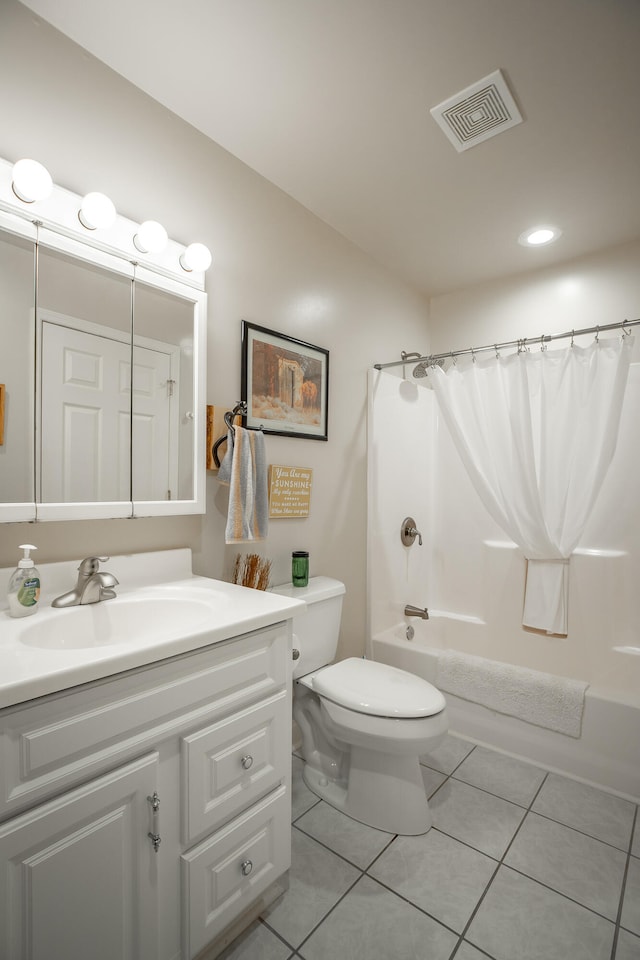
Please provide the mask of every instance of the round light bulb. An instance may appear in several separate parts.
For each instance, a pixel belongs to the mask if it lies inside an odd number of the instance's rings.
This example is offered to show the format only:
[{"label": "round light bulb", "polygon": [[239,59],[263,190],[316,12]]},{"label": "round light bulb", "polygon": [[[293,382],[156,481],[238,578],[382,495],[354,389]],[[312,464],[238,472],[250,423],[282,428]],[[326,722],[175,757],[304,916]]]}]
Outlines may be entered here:
[{"label": "round light bulb", "polygon": [[12,172],[12,188],[16,196],[24,202],[31,203],[44,199],[49,196],[53,188],[52,178],[44,166],[36,161],[24,158],[14,164]]},{"label": "round light bulb", "polygon": [[160,223],[150,220],[142,223],[133,239],[134,246],[142,253],[159,253],[164,249],[168,241],[168,233]]},{"label": "round light bulb", "polygon": [[212,260],[212,256],[208,248],[204,245],[200,243],[191,243],[180,257],[180,263],[183,269],[188,272],[194,271],[198,272],[207,270],[211,264]]},{"label": "round light bulb", "polygon": [[81,205],[78,216],[84,227],[90,230],[101,229],[105,229],[111,226],[114,222],[116,218],[116,210],[114,205],[110,199],[104,194],[97,192],[91,192],[82,199]]},{"label": "round light bulb", "polygon": [[540,246],[545,245],[554,241],[562,234],[559,228],[551,226],[540,226],[529,230],[521,234],[519,238],[519,243],[524,246]]}]

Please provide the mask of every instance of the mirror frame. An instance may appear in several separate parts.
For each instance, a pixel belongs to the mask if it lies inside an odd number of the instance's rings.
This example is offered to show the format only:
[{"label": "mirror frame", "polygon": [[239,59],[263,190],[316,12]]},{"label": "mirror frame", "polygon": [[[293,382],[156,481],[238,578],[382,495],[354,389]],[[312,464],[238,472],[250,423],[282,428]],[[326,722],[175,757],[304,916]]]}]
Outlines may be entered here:
[{"label": "mirror frame", "polygon": [[[81,226],[60,224],[55,217],[39,215],[37,211],[14,209],[20,202],[11,193],[10,164],[0,159],[0,230],[34,242],[37,247],[51,249],[145,284],[178,297],[192,305],[194,362],[193,377],[193,497],[181,500],[54,503],[37,502],[35,476],[38,460],[36,453],[40,437],[36,407],[35,373],[36,367],[36,302],[34,277],[34,307],[32,314],[33,367],[30,372],[33,413],[32,456],[34,501],[0,503],[0,523],[7,522],[124,518],[197,514],[205,513],[206,455],[206,363],[207,302],[203,274],[185,274],[183,278],[176,268],[166,267],[167,254],[159,265],[151,262],[154,257],[139,255],[133,247],[128,250],[119,238],[124,234],[129,244],[138,225],[121,217],[117,218],[117,244],[83,237]],[[68,205],[69,197],[77,210],[80,198],[60,188],[54,188],[53,211],[59,210],[61,199]],[[169,240],[171,257],[178,263],[183,247]],[[43,206],[44,202],[30,206]]]}]

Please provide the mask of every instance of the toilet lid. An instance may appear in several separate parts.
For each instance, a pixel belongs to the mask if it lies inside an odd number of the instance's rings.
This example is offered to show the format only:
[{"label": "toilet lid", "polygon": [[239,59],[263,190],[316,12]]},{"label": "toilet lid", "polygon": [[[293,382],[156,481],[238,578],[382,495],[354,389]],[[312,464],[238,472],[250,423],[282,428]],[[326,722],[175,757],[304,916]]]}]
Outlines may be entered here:
[{"label": "toilet lid", "polygon": [[414,718],[430,716],[441,712],[447,704],[442,693],[425,680],[407,672],[378,662],[356,658],[350,658],[324,668],[311,676],[311,686],[316,693],[344,707],[363,713],[381,717]]}]

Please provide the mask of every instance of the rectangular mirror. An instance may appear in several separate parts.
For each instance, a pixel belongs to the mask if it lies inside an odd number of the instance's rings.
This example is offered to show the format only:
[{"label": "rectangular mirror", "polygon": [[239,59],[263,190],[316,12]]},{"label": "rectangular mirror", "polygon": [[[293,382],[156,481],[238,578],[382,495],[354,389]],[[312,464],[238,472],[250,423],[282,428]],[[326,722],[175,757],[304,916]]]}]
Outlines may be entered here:
[{"label": "rectangular mirror", "polygon": [[4,419],[0,447],[0,521],[83,519],[201,513],[205,510],[205,384],[206,298],[198,279],[179,281],[119,255],[0,211],[0,306],[4,338],[0,367]]},{"label": "rectangular mirror", "polygon": [[0,382],[3,386],[2,423],[2,442],[0,446],[0,519],[33,520],[35,515],[34,457],[34,362],[35,258],[34,239],[0,230],[0,312],[2,335],[2,348],[0,352]]}]

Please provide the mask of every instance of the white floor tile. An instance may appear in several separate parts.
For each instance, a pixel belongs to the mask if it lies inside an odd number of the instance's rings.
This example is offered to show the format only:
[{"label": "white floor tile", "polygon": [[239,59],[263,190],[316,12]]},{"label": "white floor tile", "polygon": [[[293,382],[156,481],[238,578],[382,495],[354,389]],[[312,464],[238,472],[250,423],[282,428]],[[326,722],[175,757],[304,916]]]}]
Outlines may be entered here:
[{"label": "white floor tile", "polygon": [[474,744],[450,734],[447,734],[441,744],[432,751],[420,757],[420,762],[447,775],[451,774],[461,762],[474,748]]},{"label": "white floor tile", "polygon": [[623,907],[621,918],[621,925],[636,935],[640,935],[640,860],[634,857],[630,857],[629,866],[626,883]]},{"label": "white floor tile", "polygon": [[627,857],[622,851],[573,829],[530,812],[523,824],[505,858],[505,863],[614,921],[617,917]]},{"label": "white floor tile", "polygon": [[265,922],[287,942],[295,948],[304,940],[360,875],[358,870],[294,827],[292,833],[292,861],[289,890],[262,915]]},{"label": "white floor tile", "polygon": [[397,837],[370,869],[369,874],[457,932],[462,932],[497,866],[495,861],[433,828],[427,834],[416,837]]},{"label": "white floor tile", "polygon": [[306,960],[393,960],[448,960],[457,941],[456,936],[442,926],[365,875],[301,948],[299,954]]},{"label": "white floor tile", "polygon": [[322,801],[297,820],[296,826],[363,870],[371,863],[392,840],[393,834],[386,833],[356,821]]},{"label": "white floor tile", "polygon": [[614,924],[539,884],[503,866],[499,870],[466,934],[466,939],[498,960],[597,960],[609,960],[614,936]]},{"label": "white floor tile", "polygon": [[478,745],[455,771],[454,777],[512,802],[528,808],[546,775],[546,771],[527,763],[496,752]]},{"label": "white floor tile", "polygon": [[586,784],[554,774],[549,774],[532,807],[534,811],[572,827],[619,848],[625,851],[629,850],[635,807],[633,803]]},{"label": "white floor tile", "polygon": [[521,807],[491,795],[481,790],[460,781],[449,779],[436,793],[429,802],[432,812],[434,827],[466,843],[489,856],[500,859],[507,848],[526,811]]}]

